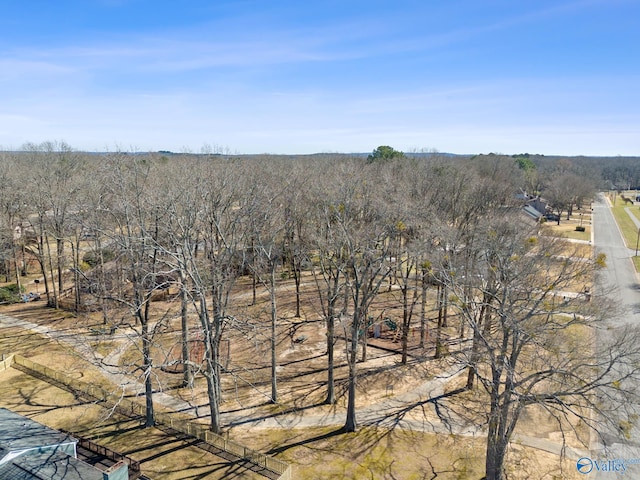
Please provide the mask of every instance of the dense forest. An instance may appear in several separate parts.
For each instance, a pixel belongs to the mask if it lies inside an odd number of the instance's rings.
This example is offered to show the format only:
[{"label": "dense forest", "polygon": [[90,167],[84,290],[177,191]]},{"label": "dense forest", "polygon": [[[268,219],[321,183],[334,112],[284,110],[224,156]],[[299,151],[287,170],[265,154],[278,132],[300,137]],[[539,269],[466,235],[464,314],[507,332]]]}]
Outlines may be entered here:
[{"label": "dense forest", "polygon": [[[271,306],[264,324],[271,343],[271,402],[278,403],[277,345],[279,286],[284,279],[293,280],[299,316],[301,278],[313,278],[327,333],[326,403],[335,404],[334,357],[342,354],[349,367],[345,432],[358,429],[355,403],[362,337],[370,322],[369,310],[377,295],[391,284],[400,290],[404,315],[399,322],[403,364],[407,362],[407,337],[415,327],[424,343],[427,330],[425,315],[426,290],[436,291],[435,357],[450,355],[440,335],[452,311],[460,318],[460,337],[468,340],[469,347],[454,352],[468,371],[467,389],[479,387],[487,394],[487,478],[501,478],[506,447],[522,409],[532,403],[554,402],[557,408],[590,409],[594,390],[605,387],[599,368],[620,360],[611,356],[593,361],[592,352],[578,351],[565,335],[569,328],[586,328],[600,316],[596,302],[555,303],[553,293],[588,283],[598,263],[560,260],[572,256],[565,242],[539,234],[544,217],[534,219],[522,212],[524,204],[540,196],[559,222],[588,205],[597,191],[612,188],[633,188],[640,185],[640,161],[630,158],[547,157],[527,154],[459,156],[439,154],[406,154],[381,146],[370,155],[322,154],[302,156],[190,154],[115,152],[97,154],[78,152],[61,142],[25,146],[21,151],[0,153],[0,274],[9,286],[3,290],[3,301],[15,299],[26,271],[38,272],[46,302],[53,308],[100,311],[105,325],[112,323],[110,311],[125,307],[140,339],[140,368],[146,373],[147,425],[153,425],[153,370],[160,367],[151,352],[162,329],[152,298],[169,287],[179,291],[186,346],[189,322],[195,321],[206,346],[201,359],[189,358],[189,349],[183,348],[184,385],[191,385],[196,372],[206,377],[211,430],[219,433],[222,366],[221,349],[228,331],[247,329],[230,294],[240,280],[252,284],[254,299],[258,288],[268,290]],[[335,350],[338,324],[351,344],[344,352]],[[572,321],[556,322],[569,311]]]}]

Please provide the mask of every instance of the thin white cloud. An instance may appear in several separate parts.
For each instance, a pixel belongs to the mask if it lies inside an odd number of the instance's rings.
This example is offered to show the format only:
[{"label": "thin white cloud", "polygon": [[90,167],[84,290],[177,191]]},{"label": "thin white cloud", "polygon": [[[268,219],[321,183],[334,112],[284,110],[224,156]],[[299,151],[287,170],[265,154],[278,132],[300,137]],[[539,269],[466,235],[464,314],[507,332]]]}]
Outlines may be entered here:
[{"label": "thin white cloud", "polygon": [[18,79],[22,81],[27,80],[33,76],[57,76],[70,74],[75,72],[75,69],[59,63],[43,61],[35,59],[3,58],[0,58],[0,82],[12,79]]},{"label": "thin white cloud", "polygon": [[222,67],[251,68],[303,62],[324,62],[347,58],[346,54],[334,54],[317,45],[315,41],[307,42],[290,39],[263,39],[245,40],[236,42],[174,39],[169,41],[145,37],[121,44],[116,43],[97,43],[81,47],[76,46],[32,49],[24,49],[0,56],[0,68],[5,72],[16,72],[13,76],[32,73],[47,74],[56,74],[81,70],[86,71],[186,72],[213,69]]},{"label": "thin white cloud", "polygon": [[[88,38],[82,44],[22,47],[0,51],[0,145],[61,138],[81,149],[102,149],[108,144],[137,144],[142,149],[180,149],[187,144],[195,151],[205,143],[227,145],[232,151],[255,152],[310,153],[316,151],[367,151],[384,142],[404,150],[416,145],[452,152],[497,151],[524,151],[548,153],[640,153],[636,134],[639,130],[637,78],[578,74],[567,78],[539,71],[522,73],[523,77],[457,72],[445,74],[429,69],[431,57],[459,55],[463,62],[475,39],[522,26],[532,27],[548,18],[566,16],[582,8],[607,4],[593,0],[510,8],[512,13],[481,24],[473,16],[432,24],[397,8],[392,16],[362,15],[363,19],[346,18],[309,25],[262,25],[258,16],[226,24],[222,21],[162,32],[153,31]],[[442,5],[438,15],[446,16],[461,4]],[[392,65],[399,57],[400,71],[395,75]],[[414,68],[414,56],[424,63]],[[331,77],[322,77],[322,70],[331,71]],[[378,70],[385,81],[378,83]]]},{"label": "thin white cloud", "polygon": [[[224,145],[235,151],[247,153],[311,153],[321,151],[369,151],[377,145],[387,143],[404,150],[419,146],[460,153],[489,152],[516,153],[522,151],[567,154],[637,154],[640,150],[639,140],[640,118],[630,110],[625,114],[604,113],[586,108],[575,110],[565,108],[549,111],[545,105],[536,109],[536,103],[554,102],[551,82],[542,102],[523,89],[513,89],[500,95],[500,87],[478,86],[443,89],[438,92],[415,91],[401,95],[379,96],[355,95],[350,97],[330,92],[280,92],[264,96],[261,91],[184,92],[177,94],[130,95],[91,97],[80,95],[59,96],[40,102],[34,100],[23,109],[19,103],[8,106],[14,113],[0,118],[0,145],[64,138],[77,149],[103,149],[108,144],[138,145],[142,150],[165,149],[179,151],[188,145],[194,152],[205,143]],[[555,98],[561,100],[564,90],[556,90]],[[586,85],[584,95],[588,95],[590,87]]]}]

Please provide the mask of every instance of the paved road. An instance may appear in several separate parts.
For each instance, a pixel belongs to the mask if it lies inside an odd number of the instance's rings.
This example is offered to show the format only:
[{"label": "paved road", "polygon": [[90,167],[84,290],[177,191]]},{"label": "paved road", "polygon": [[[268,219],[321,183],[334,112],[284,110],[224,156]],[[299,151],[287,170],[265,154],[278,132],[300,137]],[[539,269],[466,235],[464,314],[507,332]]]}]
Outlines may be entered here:
[{"label": "paved road", "polygon": [[615,300],[616,304],[622,308],[624,314],[618,321],[635,323],[640,320],[640,286],[631,259],[636,251],[626,247],[614,218],[604,197],[600,195],[594,205],[594,241],[597,253],[605,253],[607,266],[602,272],[598,288],[601,293],[605,292]]},{"label": "paved road", "polygon": [[[599,195],[593,206],[593,214],[594,245],[597,253],[605,253],[607,266],[601,273],[595,288],[594,295],[605,294],[614,301],[621,311],[619,315],[610,320],[612,327],[623,326],[627,324],[633,324],[640,325],[640,285],[631,259],[635,254],[635,249],[627,248],[604,195]],[[631,431],[630,438],[625,438],[618,432],[609,431],[604,435],[606,446],[595,440],[592,445],[592,458],[600,460],[633,459],[640,459],[640,428],[634,426]],[[610,472],[599,472],[594,471],[587,477],[601,479],[614,478],[617,474]],[[640,465],[631,467],[625,474],[626,478],[640,478]],[[634,215],[635,211],[629,210],[631,216],[639,227],[640,223]],[[626,414],[621,414],[621,420],[626,420]],[[640,413],[640,404],[636,408]],[[640,210],[636,210],[639,217]]]}]

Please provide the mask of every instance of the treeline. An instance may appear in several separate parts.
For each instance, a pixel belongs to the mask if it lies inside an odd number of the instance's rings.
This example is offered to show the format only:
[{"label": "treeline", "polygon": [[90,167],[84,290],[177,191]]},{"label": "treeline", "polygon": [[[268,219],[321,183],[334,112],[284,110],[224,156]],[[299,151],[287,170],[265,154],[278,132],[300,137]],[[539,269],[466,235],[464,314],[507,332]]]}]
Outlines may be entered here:
[{"label": "treeline", "polygon": [[[42,278],[47,304],[57,308],[60,295],[71,287],[77,310],[89,295],[108,321],[110,305],[126,306],[139,338],[147,404],[146,425],[153,425],[153,345],[164,324],[153,320],[153,296],[170,286],[180,291],[185,386],[191,384],[196,370],[206,377],[211,430],[220,432],[221,346],[229,330],[244,328],[230,292],[243,277],[269,291],[270,307],[268,322],[271,358],[271,402],[278,402],[276,335],[278,327],[278,287],[284,272],[294,280],[296,304],[299,313],[301,276],[313,274],[327,332],[327,403],[335,403],[334,355],[343,354],[349,369],[345,431],[355,431],[358,363],[363,331],[367,330],[370,307],[386,282],[392,281],[401,291],[403,317],[401,323],[402,363],[407,361],[407,337],[413,325],[419,325],[421,344],[425,344],[427,290],[436,289],[435,357],[447,354],[441,335],[447,312],[455,311],[461,319],[460,338],[468,338],[470,346],[455,353],[468,371],[467,389],[479,384],[487,394],[487,478],[500,478],[509,438],[524,406],[553,400],[560,409],[565,401],[588,409],[595,389],[605,388],[590,352],[563,344],[567,327],[577,328],[598,321],[593,302],[555,302],[555,292],[587,280],[597,266],[589,262],[566,262],[566,244],[537,234],[540,226],[522,213],[522,193],[545,196],[555,210],[564,213],[589,200],[603,180],[579,160],[485,155],[470,158],[430,155],[350,157],[346,155],[284,156],[175,155],[111,153],[90,156],[57,142],[26,146],[23,151],[0,154],[0,231],[3,274],[19,286],[29,258],[35,259]],[[189,358],[189,319],[195,318],[205,346],[202,359]],[[336,324],[348,325],[348,348],[336,351]],[[557,322],[557,313],[571,311],[572,322]],[[567,369],[580,373],[567,380]],[[595,361],[613,362],[611,355]],[[589,316],[575,314],[589,308]]]}]

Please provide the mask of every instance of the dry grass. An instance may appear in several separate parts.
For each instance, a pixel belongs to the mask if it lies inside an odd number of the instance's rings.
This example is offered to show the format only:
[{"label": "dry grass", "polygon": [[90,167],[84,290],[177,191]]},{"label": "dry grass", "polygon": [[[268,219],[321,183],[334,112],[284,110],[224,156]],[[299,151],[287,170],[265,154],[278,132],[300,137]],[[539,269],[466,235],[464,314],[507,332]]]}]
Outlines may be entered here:
[{"label": "dry grass", "polygon": [[[640,220],[640,210],[637,205],[630,205],[621,200],[620,196],[615,196],[615,203],[612,203],[612,212],[624,239],[625,243],[628,248],[635,248],[638,238],[638,229],[626,210],[628,207],[636,217]],[[627,192],[627,196],[631,196],[631,192]]]},{"label": "dry grass", "polygon": [[[639,244],[640,235],[640,231],[625,209],[629,208],[632,214],[640,221],[640,209],[637,205],[632,205],[628,204],[621,199],[620,195],[609,194],[608,197],[612,205],[611,210],[622,235],[626,246],[631,249],[636,249]],[[640,271],[640,256],[633,256],[632,259],[636,272]],[[629,192],[624,192],[626,197],[635,198],[636,192]]]},{"label": "dry grass", "polygon": [[[274,453],[278,458],[292,463],[294,478],[386,478],[409,479],[430,478],[437,472],[439,478],[451,479],[480,478],[484,464],[484,439],[365,427],[355,434],[336,434],[336,427],[293,429],[250,429],[237,427],[229,432],[232,438],[260,451]],[[73,395],[20,372],[10,370],[0,375],[0,388],[3,392],[1,404],[53,427],[71,430],[141,461],[144,472],[155,479],[208,478],[258,478],[255,474],[196,448],[187,440],[178,439],[156,429],[142,430],[137,422],[114,415],[95,405],[79,401]],[[37,334],[14,330],[0,340],[4,349],[18,346],[10,339],[12,335],[21,334],[28,347],[21,351],[41,362],[63,366],[65,373],[89,379],[100,376],[60,346]],[[429,375],[437,372],[435,362],[425,364],[425,371],[417,364],[404,368],[384,369],[375,375],[364,375],[360,387],[360,407],[386,398],[383,385],[395,380],[396,393],[413,388]],[[514,445],[509,457],[510,478],[538,478],[538,471],[559,472],[558,459],[553,455]],[[292,376],[283,384],[286,398],[280,405],[259,407],[255,412],[262,415],[271,408],[275,414],[292,407],[300,407],[300,388],[308,388],[294,381],[303,382],[315,377],[311,374],[306,380]],[[307,411],[310,415],[328,412],[332,407],[318,406]],[[310,353],[293,350],[290,358],[305,357]],[[393,366],[394,360],[382,358],[382,362]],[[229,399],[229,408],[238,399]],[[100,348],[106,348],[109,343],[100,343]],[[251,389],[246,389],[245,395],[251,396]],[[30,315],[37,314],[38,310],[31,310]],[[57,320],[64,324],[65,318]]]},{"label": "dry grass", "polygon": [[1,406],[31,418],[52,428],[66,430],[101,444],[141,462],[143,472],[155,480],[202,479],[220,479],[224,478],[253,480],[263,478],[244,467],[236,465],[194,446],[194,441],[173,436],[155,428],[143,429],[139,421],[124,418],[90,402],[80,400],[72,394],[17,370],[10,369],[0,373]]},{"label": "dry grass", "polygon": [[[480,478],[484,467],[484,439],[398,430],[391,431],[367,427],[354,434],[336,434],[336,428],[272,429],[243,429],[238,427],[229,431],[230,437],[262,452],[271,452],[294,465],[294,478],[389,478],[406,479],[431,478],[436,472],[439,478]],[[258,327],[268,318],[267,296],[262,288],[259,292],[257,305],[251,305],[246,285],[239,284],[236,296],[238,317],[257,327],[252,333],[239,334],[231,330],[229,369],[223,380],[224,398],[222,412],[236,411],[248,417],[272,416],[297,411],[310,416],[344,412],[346,401],[345,389],[346,367],[341,363],[336,368],[338,403],[335,407],[321,405],[325,395],[326,365],[326,341],[324,325],[320,320],[314,285],[308,285],[305,291],[301,319],[294,318],[292,295],[281,298],[279,304],[280,327],[278,341],[280,402],[274,406],[267,401],[270,390],[268,343]],[[117,417],[109,417],[95,406],[72,405],[68,394],[41,383],[30,385],[24,378],[19,381],[23,389],[2,398],[16,408],[23,408],[51,422],[52,427],[77,426],[87,437],[104,439],[107,446],[143,461],[143,468],[153,479],[204,478],[253,478],[251,472],[242,471],[212,455],[204,453],[184,441],[155,430],[141,430],[137,423]],[[357,398],[358,409],[370,406],[388,398],[387,385],[394,385],[394,395],[410,391],[447,367],[430,359],[430,351],[412,352],[426,358],[412,360],[409,366],[400,366],[397,355],[370,346],[367,362],[359,365],[361,373]],[[71,353],[68,348],[38,334],[8,328],[0,340],[1,351],[21,353],[47,365],[64,369],[67,374],[87,381],[106,382],[97,370]],[[92,313],[79,318],[44,308],[42,302],[8,307],[2,311],[72,335],[87,335],[91,326],[101,325],[101,314]],[[568,478],[559,474],[559,457],[514,445],[509,458],[510,478]],[[200,405],[207,404],[204,378],[198,378],[194,389],[177,389],[181,375],[158,372],[157,380],[164,391]],[[104,356],[123,346],[126,352],[120,359],[121,364],[137,359],[139,348],[132,344],[126,345],[110,337],[87,337],[87,343]],[[396,289],[382,293],[371,308],[375,316],[401,318]],[[162,362],[176,339],[178,318],[174,318],[155,353],[157,361]],[[159,316],[178,307],[175,303],[153,302]],[[425,406],[408,413],[406,417],[415,419],[435,414]],[[452,316],[446,333],[454,337],[459,329],[459,320]],[[344,340],[337,342],[337,360],[343,362]],[[125,318],[127,312],[114,310],[109,313],[113,319]],[[292,344],[292,337],[302,335],[308,338],[303,344]],[[386,339],[386,348],[399,348],[399,343]],[[432,311],[431,328],[435,324]]]},{"label": "dry grass", "polygon": [[[234,431],[235,437],[264,451],[279,452],[280,458],[293,464],[293,479],[394,479],[415,480],[427,478],[458,479],[480,479],[484,473],[484,439],[451,435],[438,435],[407,430],[388,430],[365,427],[355,434],[345,434],[329,428],[312,428],[270,431],[266,430]],[[509,450],[507,475],[512,480],[543,478],[573,479],[578,477],[574,462],[566,460],[560,465],[555,455],[515,444]]]},{"label": "dry grass", "polygon": [[[567,221],[566,214],[561,218],[559,226],[556,221],[548,221],[543,224],[543,234],[576,240],[587,241],[591,241],[592,225],[592,211],[587,205],[580,210],[574,210],[572,215]],[[580,226],[585,228],[585,232],[575,231]]]},{"label": "dry grass", "polygon": [[248,431],[238,435],[246,442],[251,442],[267,451],[281,452],[281,458],[295,465],[292,476],[297,479],[349,479],[374,478],[416,479],[437,477],[455,479],[480,478],[484,470],[484,448],[482,440],[461,437],[429,434],[399,430],[389,431],[366,427],[356,433],[346,434],[327,428],[311,428],[282,431]]},{"label": "dry grass", "polygon": [[[293,479],[330,479],[391,478],[409,480],[435,477],[446,479],[476,479],[481,477],[484,469],[484,439],[446,435],[437,435],[406,430],[391,430],[366,427],[353,434],[342,434],[334,428],[312,428],[299,429],[233,429],[233,438],[253,448],[273,454],[293,465]],[[192,441],[171,436],[158,429],[143,429],[138,422],[113,414],[94,404],[81,401],[70,393],[16,370],[10,369],[0,374],[0,388],[3,392],[0,405],[54,428],[67,430],[111,448],[139,461],[145,474],[156,480],[199,479],[254,479],[263,478],[243,467],[232,464],[194,446]],[[509,479],[543,478],[576,478],[568,460],[560,467],[555,456],[515,444],[509,451]]]}]

